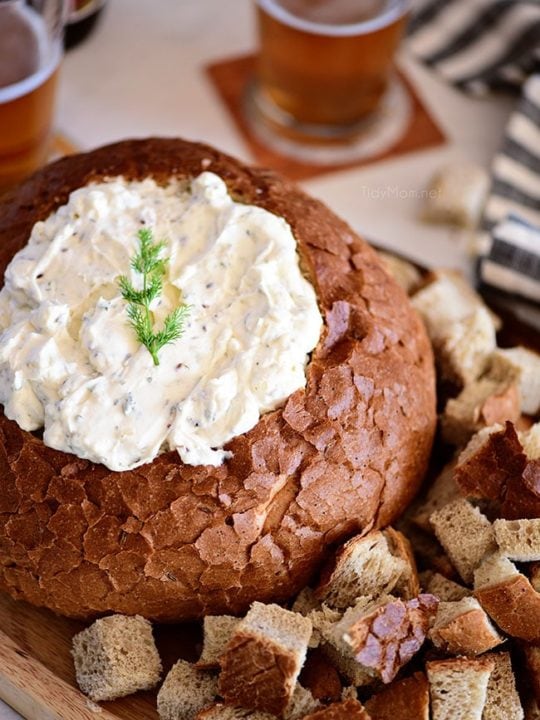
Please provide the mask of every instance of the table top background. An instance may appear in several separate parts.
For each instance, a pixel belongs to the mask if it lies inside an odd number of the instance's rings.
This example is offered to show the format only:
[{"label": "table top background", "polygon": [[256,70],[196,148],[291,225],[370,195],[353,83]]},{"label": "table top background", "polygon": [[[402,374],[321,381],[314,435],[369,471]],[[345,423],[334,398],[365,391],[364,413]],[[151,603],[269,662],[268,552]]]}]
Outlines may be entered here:
[{"label": "table top background", "polygon": [[[252,0],[109,0],[96,32],[83,44],[67,53],[61,73],[57,126],[78,148],[87,149],[122,138],[154,135],[177,136],[209,143],[250,162],[249,151],[202,69],[209,62],[252,51],[257,47]],[[421,195],[434,171],[447,162],[463,158],[488,166],[501,141],[503,130],[514,101],[506,96],[472,100],[444,83],[412,59],[404,48],[399,63],[448,137],[448,144],[366,166],[325,175],[303,183],[304,188],[322,200],[368,238],[425,264],[468,268],[467,249],[470,239],[466,233],[446,228],[423,225],[417,221]],[[0,701],[0,720],[13,720],[20,717]]]}]

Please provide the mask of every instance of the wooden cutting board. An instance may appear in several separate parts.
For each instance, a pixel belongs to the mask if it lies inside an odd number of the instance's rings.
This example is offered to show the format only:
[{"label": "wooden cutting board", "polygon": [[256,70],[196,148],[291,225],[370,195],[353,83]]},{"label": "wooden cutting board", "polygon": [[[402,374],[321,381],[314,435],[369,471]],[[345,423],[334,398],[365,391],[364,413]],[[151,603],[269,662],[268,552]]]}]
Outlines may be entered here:
[{"label": "wooden cutting board", "polygon": [[[129,697],[94,706],[77,688],[70,651],[72,636],[85,627],[82,623],[59,617],[44,609],[35,608],[23,602],[16,602],[0,591],[0,698],[29,720],[157,720],[156,701],[156,692],[138,693]],[[200,628],[194,624],[161,626],[155,628],[156,641],[164,664],[164,674],[180,656],[189,660],[196,660],[200,639]]]}]

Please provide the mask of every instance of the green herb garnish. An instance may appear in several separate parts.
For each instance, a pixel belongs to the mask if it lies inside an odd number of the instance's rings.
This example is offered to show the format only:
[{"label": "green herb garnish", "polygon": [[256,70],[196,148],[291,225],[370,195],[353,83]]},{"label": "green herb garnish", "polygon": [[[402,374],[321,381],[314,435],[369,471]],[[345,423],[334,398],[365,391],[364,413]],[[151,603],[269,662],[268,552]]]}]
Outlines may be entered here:
[{"label": "green herb garnish", "polygon": [[162,242],[154,242],[151,229],[145,228],[138,231],[140,245],[139,252],[134,256],[131,262],[131,267],[143,276],[142,289],[136,290],[127,276],[120,276],[118,280],[123,299],[128,303],[127,311],[130,325],[134,329],[140,343],[146,346],[152,357],[155,365],[159,365],[158,352],[162,347],[179,339],[183,333],[185,320],[189,312],[189,305],[183,304],[176,308],[166,316],[162,329],[154,333],[153,324],[153,315],[150,309],[150,305],[154,299],[160,295],[163,289],[163,276],[166,270],[168,258],[159,257],[166,244]]}]

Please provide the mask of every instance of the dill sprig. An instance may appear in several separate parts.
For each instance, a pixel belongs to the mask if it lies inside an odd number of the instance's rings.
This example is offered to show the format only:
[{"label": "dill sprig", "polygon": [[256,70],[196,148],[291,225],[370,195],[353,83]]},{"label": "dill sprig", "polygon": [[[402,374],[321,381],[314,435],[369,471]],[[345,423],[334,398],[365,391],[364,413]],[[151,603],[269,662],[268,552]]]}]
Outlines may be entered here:
[{"label": "dill sprig", "polygon": [[118,281],[123,299],[128,303],[127,312],[130,325],[134,330],[140,343],[146,346],[152,357],[155,365],[159,365],[158,352],[162,347],[179,339],[183,333],[185,321],[189,312],[189,305],[183,304],[176,308],[166,316],[161,330],[154,332],[153,323],[153,315],[150,309],[151,302],[162,293],[163,287],[163,276],[166,271],[168,258],[159,257],[166,244],[162,242],[154,242],[151,229],[145,228],[138,231],[140,245],[138,253],[132,258],[131,268],[143,276],[142,286],[141,290],[136,290],[127,276],[120,276]]}]

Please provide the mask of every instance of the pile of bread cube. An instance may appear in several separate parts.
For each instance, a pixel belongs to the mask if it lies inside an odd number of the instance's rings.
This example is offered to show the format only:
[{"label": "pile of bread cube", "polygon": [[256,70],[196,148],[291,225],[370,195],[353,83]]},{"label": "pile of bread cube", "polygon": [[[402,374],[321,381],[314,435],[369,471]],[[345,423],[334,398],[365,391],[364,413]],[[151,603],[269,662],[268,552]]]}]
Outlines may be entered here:
[{"label": "pile of bread cube", "polygon": [[[305,588],[287,607],[255,602],[244,617],[210,616],[203,619],[203,648],[198,662],[178,661],[167,674],[157,693],[157,709],[161,720],[301,720],[518,720],[540,718],[540,426],[533,423],[540,410],[540,356],[524,348],[497,348],[498,319],[458,274],[442,270],[421,278],[413,267],[391,257],[387,265],[410,294],[429,331],[445,393],[441,407],[440,433],[453,456],[396,526],[354,537],[341,547],[312,587]],[[79,686],[93,701],[109,700],[159,685],[163,668],[148,620],[116,615],[100,619],[73,639],[73,653]]]}]

